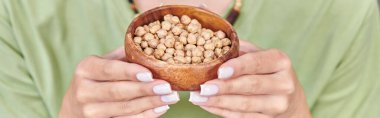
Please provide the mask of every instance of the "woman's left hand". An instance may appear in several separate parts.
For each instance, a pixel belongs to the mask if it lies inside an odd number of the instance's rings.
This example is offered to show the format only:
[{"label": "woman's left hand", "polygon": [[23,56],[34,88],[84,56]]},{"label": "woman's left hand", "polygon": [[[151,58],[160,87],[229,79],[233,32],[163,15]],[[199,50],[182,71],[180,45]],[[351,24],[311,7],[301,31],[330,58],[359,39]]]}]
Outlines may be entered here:
[{"label": "woman's left hand", "polygon": [[240,40],[241,45],[240,56],[230,60],[221,65],[218,71],[218,79],[209,81],[201,85],[201,92],[191,92],[190,100],[193,104],[198,105],[207,111],[211,113],[225,117],[242,118],[283,118],[311,118],[310,114],[302,88],[297,79],[295,73],[292,68],[291,61],[285,53],[276,49],[262,50],[249,43]]}]

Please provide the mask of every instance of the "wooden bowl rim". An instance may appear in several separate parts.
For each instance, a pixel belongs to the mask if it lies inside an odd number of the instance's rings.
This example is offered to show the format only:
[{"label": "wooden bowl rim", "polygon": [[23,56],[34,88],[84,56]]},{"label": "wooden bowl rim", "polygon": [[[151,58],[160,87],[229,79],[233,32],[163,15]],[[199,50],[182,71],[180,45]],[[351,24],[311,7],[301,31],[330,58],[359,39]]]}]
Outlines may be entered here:
[{"label": "wooden bowl rim", "polygon": [[[230,58],[226,57],[231,54],[233,49],[235,48],[239,48],[239,41],[238,37],[235,30],[231,24],[226,20],[217,14],[212,12],[208,10],[197,7],[186,5],[166,5],[162,6],[156,7],[137,15],[131,22],[129,26],[128,27],[125,37],[125,44],[127,44],[127,40],[133,42],[130,44],[134,44],[133,39],[132,29],[133,29],[132,24],[136,22],[140,19],[144,19],[142,17],[164,9],[174,8],[178,8],[180,9],[184,8],[188,9],[190,8],[195,9],[204,13],[212,17],[215,17],[221,20],[226,25],[232,30],[231,35],[228,37],[231,41],[231,46],[228,52],[224,54],[220,57],[213,59],[212,61],[199,63],[197,64],[171,64],[164,61],[160,60],[150,57],[143,52],[138,49],[137,46],[130,46],[133,48],[129,48],[133,50],[127,50],[126,46],[124,51],[137,51],[137,53],[141,54],[142,58],[143,59],[149,63],[151,63],[154,65],[162,67],[163,66],[168,66],[180,68],[186,68],[190,66],[193,67],[200,67],[209,66],[224,62],[228,60]],[[238,43],[237,45],[234,45],[234,43]]]}]

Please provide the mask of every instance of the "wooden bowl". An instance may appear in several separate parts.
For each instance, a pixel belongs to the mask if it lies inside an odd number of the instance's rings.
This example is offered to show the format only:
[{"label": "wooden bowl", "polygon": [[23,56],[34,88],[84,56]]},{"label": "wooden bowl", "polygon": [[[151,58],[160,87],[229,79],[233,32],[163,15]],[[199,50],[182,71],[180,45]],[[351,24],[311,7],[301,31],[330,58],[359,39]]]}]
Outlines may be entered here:
[{"label": "wooden bowl", "polygon": [[[154,78],[159,79],[165,80],[170,83],[173,90],[190,91],[199,90],[201,84],[209,80],[217,78],[217,71],[220,65],[229,59],[237,57],[239,52],[239,41],[236,33],[232,26],[228,22],[218,15],[209,11],[195,7],[182,5],[168,5],[155,8],[145,12],[139,15],[132,21],[127,30],[125,40],[125,46],[126,60],[127,62],[136,63],[144,66],[149,69],[152,73]],[[230,49],[227,53],[220,57],[211,61],[206,63],[194,64],[171,64],[148,56],[137,48],[132,40],[135,30],[138,26],[142,26],[148,24],[157,20],[163,21],[163,15],[170,14],[178,16],[187,15],[191,18],[196,19],[201,23],[202,27],[210,29],[214,31],[221,30],[225,32],[227,37],[229,37],[232,43]]]}]

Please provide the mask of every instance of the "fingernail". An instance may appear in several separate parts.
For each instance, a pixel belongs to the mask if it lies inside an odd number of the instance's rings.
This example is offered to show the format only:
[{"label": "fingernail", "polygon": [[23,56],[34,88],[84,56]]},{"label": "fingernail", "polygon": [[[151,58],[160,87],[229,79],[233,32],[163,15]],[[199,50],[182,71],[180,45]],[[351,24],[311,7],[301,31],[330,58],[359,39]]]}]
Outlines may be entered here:
[{"label": "fingernail", "polygon": [[213,95],[217,94],[217,93],[219,90],[218,86],[214,84],[204,84],[199,86],[201,87],[200,95],[205,96]]},{"label": "fingernail", "polygon": [[153,109],[154,112],[156,113],[160,113],[166,111],[170,108],[168,105],[167,105],[159,107]]},{"label": "fingernail", "polygon": [[160,95],[173,93],[172,92],[170,85],[171,84],[166,83],[164,84],[160,84],[153,87],[153,91],[154,93]]},{"label": "fingernail", "polygon": [[152,74],[153,73],[147,72],[139,72],[141,73],[137,73],[136,76],[137,79],[142,82],[149,82],[153,81]]},{"label": "fingernail", "polygon": [[219,68],[218,73],[218,79],[225,79],[229,78],[233,75],[234,71],[232,67],[221,67],[223,68]]},{"label": "fingernail", "polygon": [[199,93],[195,92],[190,92],[190,96],[189,101],[192,102],[197,102],[195,103],[203,102],[207,102],[208,98],[206,97],[200,96]]},{"label": "fingernail", "polygon": [[174,92],[168,95],[161,96],[161,100],[164,102],[174,102],[179,101],[179,97],[177,92]]}]

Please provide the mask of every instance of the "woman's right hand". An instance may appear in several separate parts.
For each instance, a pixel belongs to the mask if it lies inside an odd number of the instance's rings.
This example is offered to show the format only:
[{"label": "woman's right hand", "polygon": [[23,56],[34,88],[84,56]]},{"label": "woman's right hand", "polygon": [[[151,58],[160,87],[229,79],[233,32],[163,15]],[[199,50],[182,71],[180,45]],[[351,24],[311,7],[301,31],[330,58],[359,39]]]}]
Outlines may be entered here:
[{"label": "woman's right hand", "polygon": [[162,80],[154,80],[150,71],[146,68],[137,64],[120,61],[125,57],[124,48],[120,48],[102,57],[94,56],[90,56],[81,61],[77,66],[74,77],[69,88],[64,97],[59,115],[60,118],[71,118],[92,117],[107,118],[112,117],[125,118],[134,117],[132,118],[141,117],[157,117],[165,113],[169,107],[167,105],[176,103],[180,100],[177,92],[172,91],[169,84]]}]

